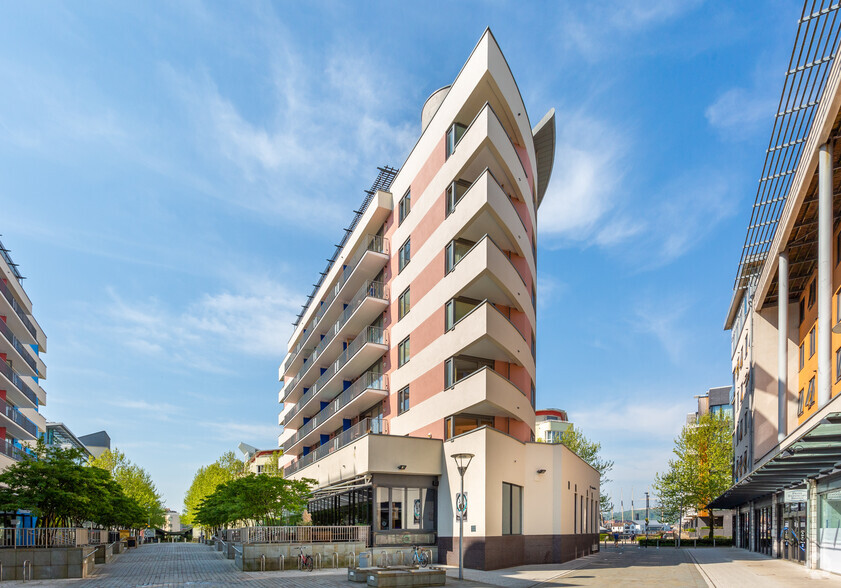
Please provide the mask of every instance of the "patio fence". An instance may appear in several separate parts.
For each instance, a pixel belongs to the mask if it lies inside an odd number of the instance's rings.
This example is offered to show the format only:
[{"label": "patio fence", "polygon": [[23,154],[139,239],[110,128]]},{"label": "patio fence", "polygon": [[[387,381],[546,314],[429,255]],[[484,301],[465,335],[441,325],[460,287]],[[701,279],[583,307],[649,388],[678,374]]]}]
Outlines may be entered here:
[{"label": "patio fence", "polygon": [[361,542],[368,546],[370,527],[366,526],[265,526],[263,527],[249,527],[225,530],[225,537],[226,541],[248,543],[302,543],[306,544],[327,543]]}]

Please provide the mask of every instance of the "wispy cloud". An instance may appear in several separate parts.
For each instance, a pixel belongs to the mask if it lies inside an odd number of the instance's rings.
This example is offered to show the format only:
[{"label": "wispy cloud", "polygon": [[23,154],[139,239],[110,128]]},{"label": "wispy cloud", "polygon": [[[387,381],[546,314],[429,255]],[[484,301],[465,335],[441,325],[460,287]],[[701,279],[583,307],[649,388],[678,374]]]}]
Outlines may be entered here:
[{"label": "wispy cloud", "polygon": [[719,96],[705,111],[705,116],[710,125],[728,139],[742,140],[750,138],[752,134],[769,128],[779,99],[773,93],[756,89],[749,90],[740,87],[728,90]]},{"label": "wispy cloud", "polygon": [[638,332],[652,336],[660,345],[673,363],[678,363],[683,360],[690,335],[683,326],[685,316],[691,305],[691,300],[686,297],[677,297],[670,299],[660,296],[656,301],[650,300],[639,303],[635,305],[633,317],[629,319],[634,327]]}]

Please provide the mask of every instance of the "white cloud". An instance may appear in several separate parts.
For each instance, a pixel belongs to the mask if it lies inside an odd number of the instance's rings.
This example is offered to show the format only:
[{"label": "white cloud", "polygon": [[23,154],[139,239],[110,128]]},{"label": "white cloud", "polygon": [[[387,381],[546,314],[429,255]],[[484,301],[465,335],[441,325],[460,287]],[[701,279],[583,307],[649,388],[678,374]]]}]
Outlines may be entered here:
[{"label": "white cloud", "polygon": [[770,92],[755,89],[749,90],[742,88],[732,88],[719,96],[705,111],[705,116],[709,124],[728,138],[735,139],[741,139],[748,138],[756,132],[769,129],[772,123],[778,102]]},{"label": "white cloud", "polygon": [[637,304],[634,310],[634,315],[630,320],[637,331],[653,336],[659,343],[673,363],[678,363],[683,359],[685,350],[690,335],[684,331],[684,318],[690,306],[690,301],[686,298],[678,298],[670,301],[661,297],[655,302],[651,301]]}]

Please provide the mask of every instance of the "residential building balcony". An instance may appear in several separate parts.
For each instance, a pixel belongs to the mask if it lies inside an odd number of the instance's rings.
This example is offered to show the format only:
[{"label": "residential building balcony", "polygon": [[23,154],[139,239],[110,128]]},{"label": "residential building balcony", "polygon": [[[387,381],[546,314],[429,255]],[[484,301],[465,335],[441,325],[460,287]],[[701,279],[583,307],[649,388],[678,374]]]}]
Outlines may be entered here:
[{"label": "residential building balcony", "polygon": [[291,380],[284,385],[284,402],[297,402],[306,387],[322,375],[313,367],[330,362],[342,352],[342,346],[345,339],[373,321],[388,307],[388,292],[383,282],[366,282],[357,292],[353,299],[346,306],[336,321],[326,332],[310,356],[301,366],[299,373]]},{"label": "residential building balcony", "polygon": [[39,404],[38,398],[36,394],[12,368],[5,361],[0,361],[0,389],[5,389],[7,393],[7,397],[19,406],[27,406],[30,402],[33,407]]},{"label": "residential building balcony", "polygon": [[299,400],[286,416],[283,425],[294,429],[303,424],[303,409],[311,410],[317,401],[329,401],[342,391],[345,381],[352,380],[384,354],[388,348],[387,334],[383,328],[370,326],[364,328],[342,353],[336,361],[329,366]]},{"label": "residential building balcony", "polygon": [[32,349],[18,340],[6,322],[0,319],[0,352],[4,352],[13,362],[23,374],[35,377],[38,376],[38,367]]},{"label": "residential building balcony", "polygon": [[[21,337],[31,336],[31,339],[24,341],[29,344],[36,344],[37,330],[27,315],[26,311],[18,304],[7,284],[0,280],[0,314],[7,316],[7,320],[20,326]],[[16,327],[14,330],[19,331]]]},{"label": "residential building balcony", "polygon": [[319,309],[305,327],[300,341],[290,353],[283,366],[283,373],[288,376],[298,371],[305,355],[304,351],[315,345],[319,341],[313,338],[319,324],[329,324],[342,310],[342,305],[338,303],[348,298],[348,293],[355,292],[366,281],[377,275],[387,262],[389,257],[389,246],[388,239],[377,235],[367,235],[360,248],[357,252],[346,264],[336,284],[329,291],[320,305]]},{"label": "residential building balcony", "polygon": [[0,399],[0,416],[6,419],[0,418],[0,425],[3,425],[14,437],[29,440],[35,440],[37,437],[38,430],[35,424],[27,418],[15,407],[4,400]]},{"label": "residential building balcony", "polygon": [[0,454],[1,454],[15,461],[21,461],[27,456],[24,450],[16,446],[9,440],[5,438],[5,440],[0,441]]},{"label": "residential building balcony", "polygon": [[285,454],[299,454],[302,448],[315,442],[319,435],[331,432],[341,426],[344,420],[352,418],[379,402],[388,395],[387,376],[381,373],[367,372],[356,381],[313,417],[300,426],[295,435],[284,444],[283,449]]}]

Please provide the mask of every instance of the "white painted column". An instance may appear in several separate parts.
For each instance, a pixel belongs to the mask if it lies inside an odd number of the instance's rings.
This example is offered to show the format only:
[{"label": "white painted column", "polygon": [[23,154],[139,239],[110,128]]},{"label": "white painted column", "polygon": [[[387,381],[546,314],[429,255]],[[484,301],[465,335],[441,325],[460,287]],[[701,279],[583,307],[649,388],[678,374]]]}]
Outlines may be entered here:
[{"label": "white painted column", "polygon": [[772,494],[772,518],[771,522],[772,534],[772,557],[777,558],[781,557],[780,550],[780,530],[778,526],[778,512],[779,508],[778,501],[778,494]]},{"label": "white painted column", "polygon": [[782,443],[787,434],[786,410],[788,363],[788,328],[789,284],[789,262],[787,252],[783,251],[779,254],[778,275],[778,442]]},{"label": "white painted column", "polygon": [[811,569],[818,569],[820,565],[820,561],[818,547],[818,534],[819,530],[817,481],[813,479],[806,480],[807,486],[807,529],[806,534],[807,538],[806,553],[807,567]]},{"label": "white painted column", "polygon": [[833,219],[833,154],[832,145],[828,143],[821,146],[819,151],[818,212],[818,323],[817,331],[818,343],[818,383],[817,398],[818,408],[825,406],[831,398],[831,319],[832,273],[831,263]]}]

